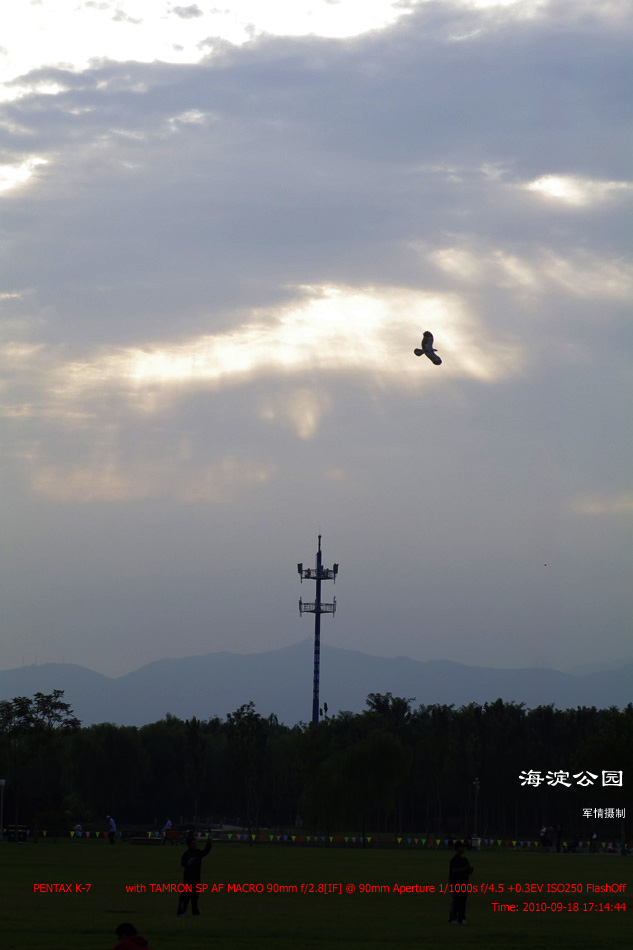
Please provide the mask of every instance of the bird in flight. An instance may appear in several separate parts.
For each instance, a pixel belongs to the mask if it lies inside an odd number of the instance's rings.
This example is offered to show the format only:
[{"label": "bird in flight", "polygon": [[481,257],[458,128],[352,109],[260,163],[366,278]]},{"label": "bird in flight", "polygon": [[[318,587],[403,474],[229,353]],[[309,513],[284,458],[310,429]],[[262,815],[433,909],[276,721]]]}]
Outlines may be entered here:
[{"label": "bird in flight", "polygon": [[417,356],[425,355],[436,365],[441,365],[442,361],[433,347],[433,334],[429,331],[425,331],[421,343],[421,348],[415,348],[413,353]]}]

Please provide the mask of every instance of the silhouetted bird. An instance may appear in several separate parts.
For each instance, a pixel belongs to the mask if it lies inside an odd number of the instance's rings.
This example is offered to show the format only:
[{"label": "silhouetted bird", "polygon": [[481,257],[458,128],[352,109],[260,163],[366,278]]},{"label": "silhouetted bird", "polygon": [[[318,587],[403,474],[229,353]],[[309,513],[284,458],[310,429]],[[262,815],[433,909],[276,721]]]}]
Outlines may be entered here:
[{"label": "silhouetted bird", "polygon": [[441,365],[442,361],[433,347],[433,334],[429,331],[425,331],[421,343],[421,348],[414,349],[414,354],[418,356],[426,355],[435,365]]}]

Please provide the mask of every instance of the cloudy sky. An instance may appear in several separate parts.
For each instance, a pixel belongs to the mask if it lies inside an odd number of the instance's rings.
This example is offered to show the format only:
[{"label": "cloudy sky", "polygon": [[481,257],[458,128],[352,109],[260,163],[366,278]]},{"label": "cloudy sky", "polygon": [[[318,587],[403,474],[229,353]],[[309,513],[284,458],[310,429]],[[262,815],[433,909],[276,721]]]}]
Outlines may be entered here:
[{"label": "cloudy sky", "polygon": [[[295,564],[313,565],[320,530],[326,565],[341,563],[337,585],[324,584],[324,598],[338,597],[336,617],[322,620],[322,642],[384,656],[456,660],[475,665],[574,667],[630,660],[632,487],[631,264],[631,57],[633,22],[629,0],[306,0],[176,4],[162,0],[24,0],[0,30],[0,186],[2,354],[3,631],[0,668],[65,660],[116,676],[156,659],[217,651],[260,652],[312,636],[312,617],[299,617],[298,598],[313,599],[314,584],[300,584]],[[433,331],[442,366],[412,355],[425,329]]]}]

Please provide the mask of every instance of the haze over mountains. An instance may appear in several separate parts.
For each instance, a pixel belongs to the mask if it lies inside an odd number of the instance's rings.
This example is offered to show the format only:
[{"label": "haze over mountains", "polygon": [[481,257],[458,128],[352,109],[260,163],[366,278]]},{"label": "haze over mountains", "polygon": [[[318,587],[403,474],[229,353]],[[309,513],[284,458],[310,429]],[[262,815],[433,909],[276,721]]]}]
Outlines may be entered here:
[{"label": "haze over mountains", "polygon": [[[65,698],[84,725],[107,721],[122,725],[141,725],[158,720],[170,713],[180,718],[224,716],[252,700],[261,716],[275,715],[288,726],[311,718],[312,695],[313,641],[305,640],[291,646],[258,654],[211,653],[201,656],[156,661],[115,679],[74,664],[41,664],[0,671],[0,700],[63,688]],[[327,703],[329,716],[344,710],[360,713],[366,706],[366,697],[371,691],[416,699],[413,705],[486,703],[499,699],[525,703],[528,708],[551,703],[561,709],[579,706],[622,707],[633,701],[633,663],[615,670],[573,675],[550,669],[496,669],[468,666],[450,661],[416,661],[405,657],[383,658],[325,645],[321,650],[321,704]]]}]

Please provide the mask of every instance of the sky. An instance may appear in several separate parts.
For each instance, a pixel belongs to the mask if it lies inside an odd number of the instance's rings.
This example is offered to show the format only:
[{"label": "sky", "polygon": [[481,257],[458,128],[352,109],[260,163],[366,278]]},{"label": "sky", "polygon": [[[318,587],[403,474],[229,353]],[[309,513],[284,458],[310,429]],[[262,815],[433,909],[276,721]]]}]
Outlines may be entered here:
[{"label": "sky", "polygon": [[[264,652],[313,636],[313,619],[299,616],[298,599],[314,600],[314,582],[300,582],[296,564],[313,565],[320,532],[325,566],[340,563],[337,584],[323,583],[323,599],[337,598],[337,615],[321,620],[322,643],[376,655],[451,660],[480,666],[576,668],[631,662],[632,392],[632,4],[626,0],[311,0],[175,4],[164,0],[35,0],[12,7],[0,29],[0,196],[3,629],[0,668],[50,662],[77,663],[115,677],[157,659],[221,651]],[[424,330],[432,331],[442,366],[413,356]]]}]

